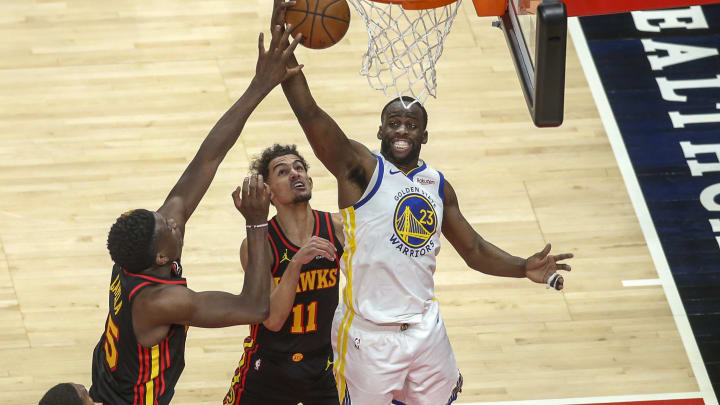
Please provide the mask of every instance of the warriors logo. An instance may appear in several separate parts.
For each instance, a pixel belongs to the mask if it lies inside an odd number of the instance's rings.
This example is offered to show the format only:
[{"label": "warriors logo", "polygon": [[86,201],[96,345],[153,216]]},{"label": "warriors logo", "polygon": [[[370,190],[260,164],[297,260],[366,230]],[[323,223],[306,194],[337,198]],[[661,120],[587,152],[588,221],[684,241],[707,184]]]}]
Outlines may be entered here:
[{"label": "warriors logo", "polygon": [[394,227],[397,237],[408,246],[412,248],[419,248],[424,246],[436,232],[437,226],[437,220],[435,211],[427,198],[420,194],[413,193],[405,195],[399,200],[394,217]]}]

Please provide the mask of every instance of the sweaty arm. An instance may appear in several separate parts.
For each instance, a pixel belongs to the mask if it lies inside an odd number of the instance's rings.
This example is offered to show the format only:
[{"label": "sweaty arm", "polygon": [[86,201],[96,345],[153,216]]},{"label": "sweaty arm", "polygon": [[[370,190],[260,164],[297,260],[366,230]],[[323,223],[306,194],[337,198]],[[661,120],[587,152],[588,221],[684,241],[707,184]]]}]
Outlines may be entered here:
[{"label": "sweaty arm", "polygon": [[521,278],[526,277],[525,267],[526,259],[511,255],[481,237],[472,227],[464,217],[460,211],[456,193],[450,183],[446,181],[444,187],[445,200],[444,205],[442,232],[470,268],[483,273],[497,276]]}]

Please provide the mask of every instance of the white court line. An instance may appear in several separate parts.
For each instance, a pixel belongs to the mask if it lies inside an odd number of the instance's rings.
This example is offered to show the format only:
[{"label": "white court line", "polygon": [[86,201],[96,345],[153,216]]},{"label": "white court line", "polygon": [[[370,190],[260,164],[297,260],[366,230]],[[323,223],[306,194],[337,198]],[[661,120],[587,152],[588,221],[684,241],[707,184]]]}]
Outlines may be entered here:
[{"label": "white court line", "polygon": [[635,280],[622,280],[623,287],[631,287],[652,286],[658,286],[662,285],[661,279],[637,279]]},{"label": "white court line", "polygon": [[689,392],[687,393],[673,393],[659,394],[637,395],[614,396],[556,399],[532,400],[512,401],[486,402],[462,403],[462,405],[567,405],[590,404],[642,401],[652,401],[682,399],[694,399],[703,397],[700,392]]},{"label": "white court line", "polygon": [[577,54],[582,66],[599,112],[637,217],[663,287],[667,299],[701,393],[702,397],[707,405],[718,405],[718,401],[713,390],[706,370],[666,258],[650,215],[618,127],[601,83],[596,67],[592,58],[583,32],[577,17],[568,18],[568,26]]}]

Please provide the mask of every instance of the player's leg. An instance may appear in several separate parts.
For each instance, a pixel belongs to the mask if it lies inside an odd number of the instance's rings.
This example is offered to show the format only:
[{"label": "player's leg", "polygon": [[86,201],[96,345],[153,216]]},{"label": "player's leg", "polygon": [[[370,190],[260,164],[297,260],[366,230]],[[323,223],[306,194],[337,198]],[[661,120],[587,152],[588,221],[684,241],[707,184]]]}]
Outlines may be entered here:
[{"label": "player's leg", "polygon": [[436,301],[435,300],[426,313],[421,324],[407,330],[408,342],[415,346],[415,358],[410,366],[407,379],[401,392],[396,392],[394,396],[400,403],[416,405],[428,405],[449,404],[456,398],[461,386],[462,381],[448,336]]},{"label": "player's leg", "polygon": [[334,372],[341,404],[368,405],[389,404],[392,399],[392,392],[401,389],[407,373],[407,369],[412,359],[404,346],[398,327],[390,328],[375,326],[357,317],[350,311],[345,310],[344,305],[340,304],[334,318],[332,338],[335,359]]}]

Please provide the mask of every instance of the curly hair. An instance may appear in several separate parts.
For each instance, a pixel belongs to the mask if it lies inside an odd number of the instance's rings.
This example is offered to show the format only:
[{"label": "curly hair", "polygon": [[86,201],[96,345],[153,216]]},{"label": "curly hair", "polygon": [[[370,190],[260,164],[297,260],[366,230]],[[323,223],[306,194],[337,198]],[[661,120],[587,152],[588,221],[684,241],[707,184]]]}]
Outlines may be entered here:
[{"label": "curly hair", "polygon": [[305,168],[305,172],[310,168],[303,156],[299,153],[295,144],[287,145],[274,144],[263,151],[259,157],[252,161],[250,167],[253,172],[261,174],[265,180],[269,177],[270,168],[269,165],[272,160],[278,157],[292,154],[297,156]]},{"label": "curly hair", "polygon": [[381,112],[381,120],[383,119],[388,108],[392,104],[401,100],[406,104],[412,103],[416,103],[420,108],[422,112],[423,116],[423,128],[426,129],[428,121],[428,115],[426,110],[422,104],[414,98],[407,96],[403,96],[395,98],[387,103],[383,108]]},{"label": "curly hair", "polygon": [[38,405],[83,405],[83,401],[75,388],[71,383],[59,383],[47,391],[45,395],[39,401]]},{"label": "curly hair", "polygon": [[152,212],[144,209],[135,209],[121,215],[112,226],[108,234],[107,245],[110,255],[113,261],[128,271],[136,273],[152,266],[155,261],[154,236],[155,226],[155,218]]}]

